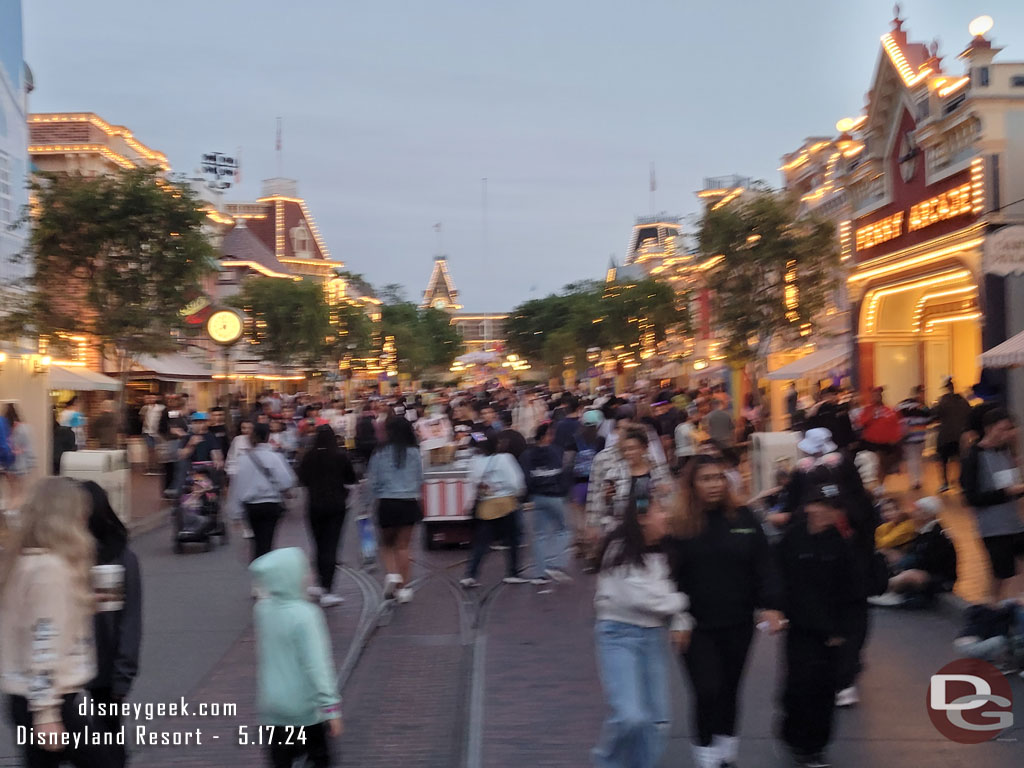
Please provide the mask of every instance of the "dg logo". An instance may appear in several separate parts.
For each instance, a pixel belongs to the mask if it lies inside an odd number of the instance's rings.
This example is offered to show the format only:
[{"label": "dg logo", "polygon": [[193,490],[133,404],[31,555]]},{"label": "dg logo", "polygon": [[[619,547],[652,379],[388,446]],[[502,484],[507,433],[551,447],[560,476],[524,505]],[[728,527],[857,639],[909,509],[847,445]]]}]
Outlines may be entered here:
[{"label": "dg logo", "polygon": [[927,707],[933,725],[946,738],[962,744],[976,744],[993,739],[1013,725],[1012,692],[1009,682],[993,665],[978,659],[961,659],[948,664],[932,677],[928,690]]}]

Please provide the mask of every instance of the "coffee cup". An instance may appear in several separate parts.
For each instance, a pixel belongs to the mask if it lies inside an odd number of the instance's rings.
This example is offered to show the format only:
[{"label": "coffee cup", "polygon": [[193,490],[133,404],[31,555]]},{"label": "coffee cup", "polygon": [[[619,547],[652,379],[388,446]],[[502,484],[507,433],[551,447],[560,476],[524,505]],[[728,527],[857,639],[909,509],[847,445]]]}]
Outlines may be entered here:
[{"label": "coffee cup", "polygon": [[124,604],[124,590],[125,570],[124,566],[115,564],[98,565],[91,568],[91,577],[92,585],[96,598],[96,610],[102,612],[123,610]]}]

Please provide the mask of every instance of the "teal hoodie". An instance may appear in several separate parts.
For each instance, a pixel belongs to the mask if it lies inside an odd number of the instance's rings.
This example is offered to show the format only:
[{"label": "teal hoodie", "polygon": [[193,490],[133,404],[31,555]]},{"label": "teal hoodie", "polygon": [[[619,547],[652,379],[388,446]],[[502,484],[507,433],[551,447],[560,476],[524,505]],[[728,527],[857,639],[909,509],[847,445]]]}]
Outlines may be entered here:
[{"label": "teal hoodie", "polygon": [[329,635],[321,609],[306,598],[304,580],[310,568],[304,552],[297,548],[286,548],[273,551],[253,561],[249,567],[258,588],[270,596],[256,602],[254,613],[258,658],[258,709],[265,725],[306,726],[341,717],[341,698],[338,691]]}]

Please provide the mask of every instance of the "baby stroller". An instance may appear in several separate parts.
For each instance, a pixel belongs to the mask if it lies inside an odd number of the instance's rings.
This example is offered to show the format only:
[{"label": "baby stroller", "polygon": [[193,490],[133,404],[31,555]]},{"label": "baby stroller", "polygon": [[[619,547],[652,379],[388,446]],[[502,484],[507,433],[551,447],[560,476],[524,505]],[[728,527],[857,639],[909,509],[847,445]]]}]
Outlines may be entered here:
[{"label": "baby stroller", "polygon": [[211,462],[193,462],[189,465],[172,510],[173,545],[175,553],[183,553],[185,544],[194,543],[205,544],[207,552],[213,548],[213,539],[217,538],[222,545],[228,541],[228,531],[221,514],[221,488],[218,475]]}]

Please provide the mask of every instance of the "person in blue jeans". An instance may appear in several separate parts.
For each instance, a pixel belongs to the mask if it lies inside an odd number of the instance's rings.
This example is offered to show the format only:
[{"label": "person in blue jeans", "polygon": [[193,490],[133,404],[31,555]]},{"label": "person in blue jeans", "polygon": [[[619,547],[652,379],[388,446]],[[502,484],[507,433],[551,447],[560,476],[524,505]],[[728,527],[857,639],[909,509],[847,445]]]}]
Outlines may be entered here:
[{"label": "person in blue jeans", "polygon": [[687,613],[688,597],[677,590],[667,558],[660,545],[669,530],[668,513],[657,500],[633,501],[627,506],[621,524],[609,534],[602,547],[598,580],[594,602],[597,621],[595,627],[597,663],[609,710],[598,744],[592,749],[593,764],[599,768],[656,768],[665,748],[670,709],[669,679],[670,675],[669,632],[677,650],[687,647],[692,621]]},{"label": "person in blue jeans", "polygon": [[532,583],[543,586],[551,581],[566,582],[572,579],[567,573],[568,551],[571,537],[566,518],[565,496],[567,484],[561,449],[554,444],[555,431],[549,422],[544,422],[536,429],[535,444],[525,451],[520,460],[526,481],[528,497],[533,506],[530,516],[530,526],[534,561]]}]

